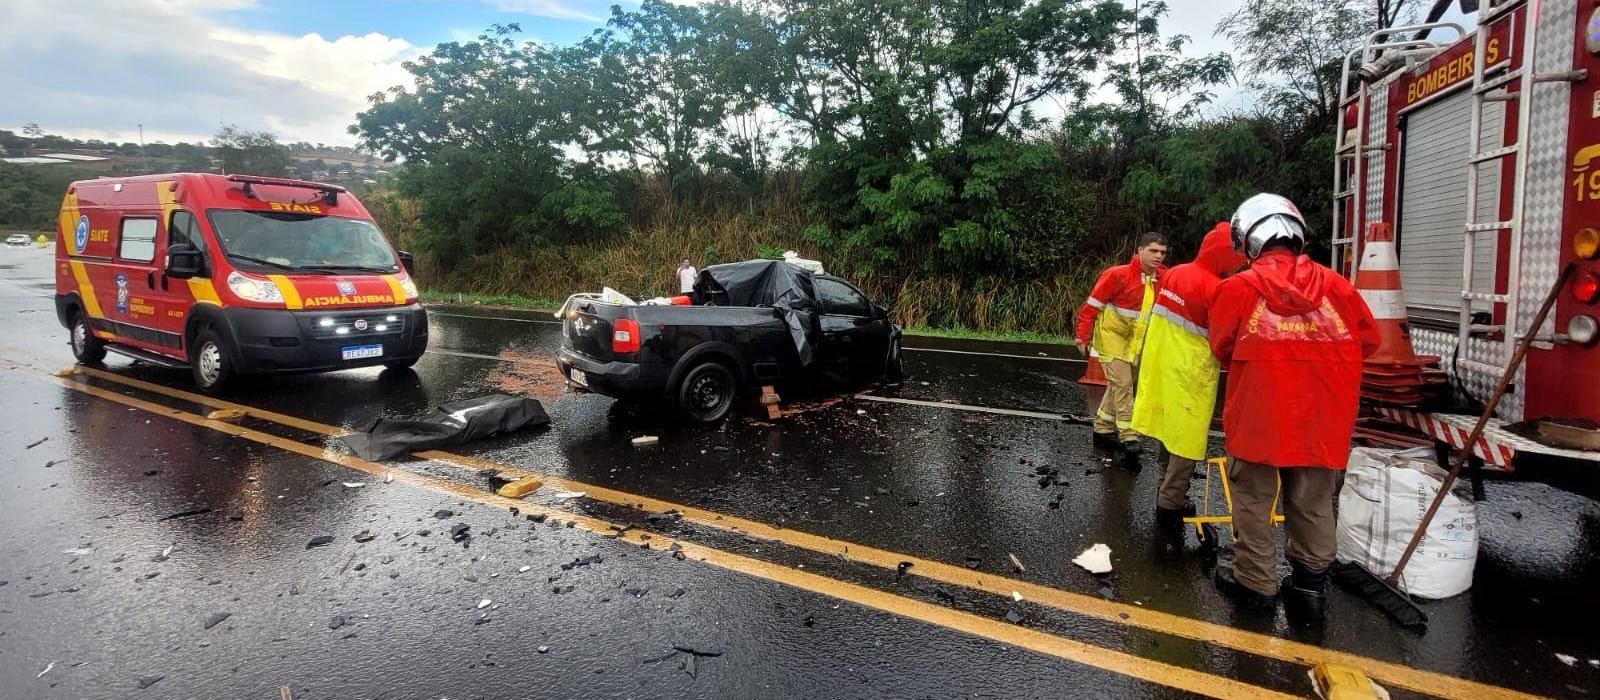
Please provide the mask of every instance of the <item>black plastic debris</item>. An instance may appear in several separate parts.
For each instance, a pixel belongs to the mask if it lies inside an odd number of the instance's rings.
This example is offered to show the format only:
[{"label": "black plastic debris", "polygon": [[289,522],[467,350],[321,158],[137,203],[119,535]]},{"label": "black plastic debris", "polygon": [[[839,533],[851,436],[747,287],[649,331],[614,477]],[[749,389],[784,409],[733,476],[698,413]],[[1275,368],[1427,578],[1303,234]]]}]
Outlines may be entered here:
[{"label": "black plastic debris", "polygon": [[965,558],[965,565],[967,568],[975,570],[981,566],[983,560],[981,558],[969,556]]},{"label": "black plastic debris", "polygon": [[680,587],[676,589],[667,595],[668,598],[678,598],[686,594],[686,590]]},{"label": "black plastic debris", "polygon": [[447,519],[452,517],[455,515],[453,511],[446,509],[437,510],[432,516],[437,519]]},{"label": "black plastic debris", "polygon": [[442,405],[421,420],[378,419],[362,431],[340,438],[355,454],[364,459],[378,461],[390,459],[412,452],[471,442],[497,434],[514,432],[521,429],[549,425],[550,419],[541,404],[532,398],[494,394],[486,396]]},{"label": "black plastic debris", "polygon": [[802,623],[805,627],[810,628],[814,627],[816,622],[814,615],[807,615],[802,621]]},{"label": "black plastic debris", "polygon": [[340,615],[342,616],[336,616],[331,619],[328,626],[330,630],[337,630],[347,625],[348,624],[347,617]]},{"label": "black plastic debris", "polygon": [[142,690],[147,689],[164,679],[164,676],[144,676],[137,679],[138,688]]},{"label": "black plastic debris", "polygon": [[46,437],[25,446],[25,449],[31,449],[47,441],[50,438]]},{"label": "black plastic debris", "polygon": [[1116,600],[1116,596],[1112,588],[1108,586],[1105,586],[1098,589],[1098,594],[1104,599],[1110,601]]},{"label": "black plastic debris", "polygon": [[228,612],[222,612],[211,615],[206,621],[204,625],[205,629],[210,629],[221,623],[231,617],[232,613]]},{"label": "black plastic debris", "polygon": [[160,474],[160,470],[148,470],[144,472],[143,471],[143,475],[147,477],[151,477]]},{"label": "black plastic debris", "polygon": [[211,508],[207,507],[185,511],[168,515],[158,519],[158,522],[163,521],[192,517],[205,514],[212,512]]},{"label": "black plastic debris", "polygon": [[245,513],[238,511],[229,514],[229,519],[233,521],[242,521],[245,517]]},{"label": "black plastic debris", "polygon": [[561,564],[560,567],[563,571],[570,570],[576,567],[584,567],[593,564],[601,563],[603,560],[600,555],[591,555],[578,558],[571,562],[565,564]]},{"label": "black plastic debris", "polygon": [[306,549],[311,549],[330,545],[334,540],[333,536],[329,535],[324,535],[320,536],[317,536],[311,539],[306,546]]},{"label": "black plastic debris", "polygon": [[537,523],[541,523],[545,522],[547,518],[547,514],[543,513],[533,513],[527,515],[526,519],[531,522]]},{"label": "black plastic debris", "polygon": [[1009,609],[1005,615],[1005,619],[1009,622],[1016,624],[1022,622],[1023,618],[1015,609]]},{"label": "black plastic debris", "polygon": [[470,525],[463,523],[459,523],[451,527],[451,539],[458,542],[467,539],[471,537],[470,530]]},{"label": "black plastic debris", "polygon": [[906,573],[914,564],[908,561],[898,562],[896,576],[896,581],[903,577]]}]

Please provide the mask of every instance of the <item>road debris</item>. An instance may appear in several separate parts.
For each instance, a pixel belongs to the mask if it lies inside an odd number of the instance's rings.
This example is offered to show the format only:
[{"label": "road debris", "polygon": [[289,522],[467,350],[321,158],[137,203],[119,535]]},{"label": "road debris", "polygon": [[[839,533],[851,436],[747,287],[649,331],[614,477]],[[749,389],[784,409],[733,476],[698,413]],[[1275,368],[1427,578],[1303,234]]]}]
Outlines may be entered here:
[{"label": "road debris", "polygon": [[138,688],[142,690],[147,689],[164,679],[164,676],[144,676],[137,679]]},{"label": "road debris", "polygon": [[644,446],[659,444],[659,436],[651,435],[637,437],[632,439],[632,445],[637,446]]},{"label": "road debris", "polygon": [[481,610],[488,607],[492,604],[492,600],[488,598],[485,598],[480,600],[475,609]]},{"label": "road debris", "polygon": [[1112,565],[1110,559],[1111,550],[1106,544],[1096,543],[1071,561],[1071,562],[1092,574],[1104,574],[1112,571]]},{"label": "road debris", "polygon": [[376,535],[372,534],[369,530],[364,530],[353,536],[353,540],[358,543],[362,543],[369,542],[376,539]]},{"label": "road debris", "polygon": [[394,477],[392,471],[390,472],[386,472],[384,482],[386,484],[392,483],[394,481]]},{"label": "road debris", "polygon": [[1023,619],[1021,615],[1014,609],[1008,609],[1008,610],[1004,617],[1009,622],[1016,624],[1021,623]]},{"label": "road debris", "polygon": [[1018,557],[1013,553],[1008,553],[1011,562],[1016,573],[1025,573],[1026,569]]},{"label": "road debris", "polygon": [[550,647],[546,645],[542,645],[537,648],[537,653],[542,654],[546,654],[550,651]]},{"label": "road debris", "polygon": [[232,612],[219,612],[221,613],[216,613],[207,618],[204,624],[205,629],[210,629],[228,619],[232,616]]},{"label": "road debris", "polygon": [[451,537],[453,541],[461,541],[471,538],[470,532],[471,526],[464,523],[459,523],[451,527]]},{"label": "road debris", "polygon": [[1024,598],[1020,592],[1013,590],[1011,593],[1011,597],[1014,602],[1022,602]]},{"label": "road debris", "polygon": [[85,545],[73,549],[63,550],[63,553],[74,556],[81,556],[89,554],[93,551],[93,547]]},{"label": "road debris", "polygon": [[520,573],[525,573],[531,570],[532,566],[523,565],[525,566],[520,567],[518,571]]},{"label": "road debris", "polygon": [[234,423],[241,421],[247,415],[245,411],[238,409],[218,409],[207,414],[206,418],[211,420]]},{"label": "road debris", "polygon": [[442,509],[434,512],[433,517],[437,519],[447,519],[456,515],[453,511],[446,509]]},{"label": "road debris", "polygon": [[168,560],[171,554],[174,549],[175,545],[169,545],[160,553],[152,558],[152,562],[163,562]]},{"label": "road debris", "polygon": [[41,677],[51,671],[55,666],[56,662],[52,661],[41,671],[35,676],[36,679]]},{"label": "road debris", "polygon": [[567,500],[586,496],[586,492],[578,491],[560,491],[551,495],[558,500]]},{"label": "road debris", "polygon": [[342,485],[346,488],[360,488],[366,486],[365,482],[342,482]]},{"label": "road debris", "polygon": [[25,449],[31,449],[47,441],[49,437],[41,438],[41,439],[26,446]]},{"label": "road debris", "polygon": [[329,621],[328,628],[331,630],[337,630],[347,625],[348,623],[347,618],[341,615],[339,616],[335,616]]},{"label": "road debris", "polygon": [[326,546],[331,544],[334,540],[333,536],[329,535],[322,535],[314,537],[307,543],[306,548],[307,550]]},{"label": "road debris", "polygon": [[542,482],[531,477],[524,477],[499,486],[496,490],[497,495],[508,498],[521,498],[543,486]]},{"label": "road debris", "polygon": [[207,507],[170,514],[158,519],[158,522],[184,518],[206,514],[212,512],[212,508]]},{"label": "road debris", "polygon": [[901,579],[914,564],[909,561],[898,562],[896,576],[896,580]]},{"label": "road debris", "polygon": [[1555,658],[1570,667],[1576,667],[1578,660],[1575,656],[1568,655],[1566,654],[1556,653]]},{"label": "road debris", "polygon": [[972,556],[965,557],[965,564],[966,568],[974,570],[978,569],[981,565],[983,560],[981,558]]}]

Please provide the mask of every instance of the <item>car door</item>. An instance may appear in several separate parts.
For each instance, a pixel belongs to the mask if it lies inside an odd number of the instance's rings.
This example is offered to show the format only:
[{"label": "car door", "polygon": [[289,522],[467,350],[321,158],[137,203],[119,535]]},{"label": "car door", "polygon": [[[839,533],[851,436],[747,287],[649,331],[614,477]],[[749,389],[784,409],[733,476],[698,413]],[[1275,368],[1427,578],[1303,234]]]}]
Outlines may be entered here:
[{"label": "car door", "polygon": [[111,303],[109,307],[101,307],[107,316],[117,324],[117,335],[125,342],[151,350],[171,353],[174,349],[163,342],[162,319],[166,304],[158,285],[159,265],[157,251],[161,249],[162,225],[157,215],[129,212],[120,218],[117,225],[117,245],[115,271],[108,291]]},{"label": "car door", "polygon": [[826,373],[838,380],[860,381],[875,378],[883,370],[888,353],[889,331],[887,323],[862,293],[841,280],[829,277],[815,277],[814,288],[823,312],[820,320],[823,347],[818,351]]}]

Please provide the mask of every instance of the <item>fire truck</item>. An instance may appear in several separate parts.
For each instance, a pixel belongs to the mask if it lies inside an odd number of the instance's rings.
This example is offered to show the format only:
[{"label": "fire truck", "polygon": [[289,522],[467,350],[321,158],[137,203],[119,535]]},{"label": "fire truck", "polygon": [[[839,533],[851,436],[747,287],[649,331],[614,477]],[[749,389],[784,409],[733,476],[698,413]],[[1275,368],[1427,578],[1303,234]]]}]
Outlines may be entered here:
[{"label": "fire truck", "polygon": [[[1471,31],[1457,23],[1438,22],[1385,29],[1371,35],[1346,57],[1338,113],[1331,235],[1334,268],[1354,278],[1365,239],[1379,229],[1395,240],[1411,344],[1418,355],[1436,356],[1450,383],[1454,412],[1378,405],[1379,415],[1461,448],[1477,417],[1468,406],[1484,404],[1499,383],[1519,338],[1532,331],[1535,344],[1515,371],[1493,421],[1472,452],[1486,467],[1508,470],[1537,459],[1600,461],[1600,346],[1600,259],[1600,55],[1600,0],[1484,0]],[[1528,328],[1567,263],[1577,264],[1546,321],[1537,329]]]}]

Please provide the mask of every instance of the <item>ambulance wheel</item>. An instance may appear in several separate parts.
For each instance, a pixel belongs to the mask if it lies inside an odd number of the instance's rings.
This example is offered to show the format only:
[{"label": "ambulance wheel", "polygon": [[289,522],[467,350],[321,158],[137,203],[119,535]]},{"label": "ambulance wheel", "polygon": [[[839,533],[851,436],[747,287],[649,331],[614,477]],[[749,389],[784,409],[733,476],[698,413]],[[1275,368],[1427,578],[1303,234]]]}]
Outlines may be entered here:
[{"label": "ambulance wheel", "polygon": [[195,385],[204,393],[214,395],[221,392],[234,376],[228,350],[224,342],[212,328],[204,327],[196,334],[193,346],[194,350],[190,364]]},{"label": "ambulance wheel", "polygon": [[98,364],[104,359],[106,352],[104,342],[93,335],[82,312],[74,310],[70,327],[71,338],[70,343],[75,358],[79,363],[88,364]]}]

